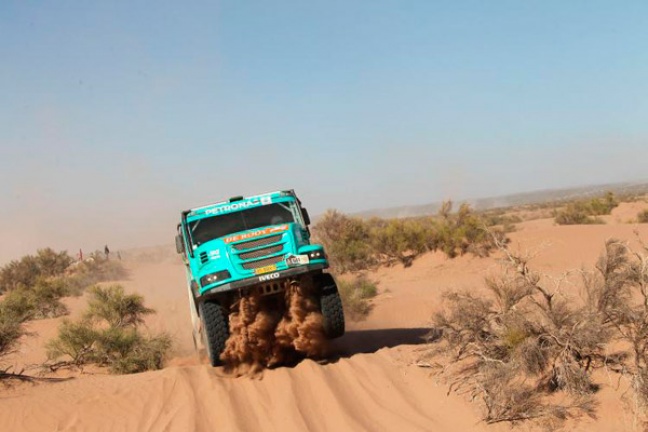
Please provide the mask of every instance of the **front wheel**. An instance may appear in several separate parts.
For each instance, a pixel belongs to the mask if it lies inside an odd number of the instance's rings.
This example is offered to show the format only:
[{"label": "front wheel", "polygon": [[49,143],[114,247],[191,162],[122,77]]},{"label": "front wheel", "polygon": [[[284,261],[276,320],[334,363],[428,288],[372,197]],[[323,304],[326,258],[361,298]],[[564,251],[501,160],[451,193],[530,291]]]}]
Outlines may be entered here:
[{"label": "front wheel", "polygon": [[320,305],[323,318],[323,326],[324,334],[330,339],[341,337],[345,331],[345,321],[341,298],[335,281],[331,275],[327,273],[323,273],[320,277]]},{"label": "front wheel", "polygon": [[212,301],[207,301],[200,304],[200,315],[202,322],[202,337],[211,366],[218,366],[222,364],[220,357],[225,348],[226,342],[229,336],[229,331],[228,316],[224,308],[218,302]]}]

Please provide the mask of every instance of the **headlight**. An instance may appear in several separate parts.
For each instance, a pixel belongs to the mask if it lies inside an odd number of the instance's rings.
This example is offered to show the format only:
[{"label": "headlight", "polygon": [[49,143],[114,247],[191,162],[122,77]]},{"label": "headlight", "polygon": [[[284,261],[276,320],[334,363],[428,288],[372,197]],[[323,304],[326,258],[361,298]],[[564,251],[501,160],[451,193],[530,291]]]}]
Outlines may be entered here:
[{"label": "headlight", "polygon": [[326,256],[323,250],[317,250],[309,252],[308,251],[308,256],[310,260],[325,259],[326,259]]},{"label": "headlight", "polygon": [[201,286],[204,287],[213,283],[227,279],[231,277],[229,270],[224,270],[218,272],[212,273],[202,277],[200,280]]}]

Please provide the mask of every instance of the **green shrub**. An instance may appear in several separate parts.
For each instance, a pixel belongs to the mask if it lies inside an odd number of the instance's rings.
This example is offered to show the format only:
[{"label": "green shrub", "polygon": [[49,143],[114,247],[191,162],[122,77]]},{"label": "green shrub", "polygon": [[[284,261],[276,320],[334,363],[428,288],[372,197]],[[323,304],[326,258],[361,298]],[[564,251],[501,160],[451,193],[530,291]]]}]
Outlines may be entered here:
[{"label": "green shrub", "polygon": [[643,210],[643,211],[638,213],[637,218],[639,223],[648,223],[648,210]]},{"label": "green shrub", "polygon": [[612,210],[617,207],[619,203],[612,192],[608,192],[603,198],[596,198],[589,201],[589,207],[591,215],[596,216],[603,215],[607,215],[611,214]]},{"label": "green shrub", "polygon": [[510,232],[514,230],[514,224],[523,222],[523,219],[518,215],[509,215],[505,214],[505,210],[490,210],[492,211],[487,211],[482,214],[482,218],[485,223],[488,227],[496,226],[509,227],[504,231]]},{"label": "green shrub", "polygon": [[97,361],[96,344],[100,334],[98,330],[94,328],[93,324],[85,320],[76,322],[72,322],[68,320],[64,320],[59,327],[59,332],[57,337],[46,344],[49,359],[56,359],[66,356],[71,359],[69,363],[77,366]]},{"label": "green shrub", "polygon": [[602,198],[596,198],[589,201],[577,201],[569,204],[562,210],[554,213],[555,222],[560,225],[589,224],[600,224],[605,223],[594,216],[609,215],[614,208],[618,206],[618,202],[615,198],[613,193],[609,192]]},{"label": "green shrub", "polygon": [[[0,291],[5,293],[0,303],[0,357],[10,352],[17,341],[25,332],[21,324],[28,320],[57,317],[68,313],[68,308],[60,301],[63,297],[81,294],[82,290],[90,283],[124,275],[124,270],[120,263],[99,259],[72,265],[72,259],[64,252],[54,252],[51,248],[38,250],[37,255],[29,255],[11,262],[0,269]],[[61,326],[60,338],[50,344],[51,354],[57,356],[69,356],[72,360],[68,363],[84,363],[96,354],[97,339],[101,333],[92,326],[88,326],[88,321],[73,324],[66,320]],[[150,311],[141,305],[141,296],[124,296],[127,301],[120,316],[128,323],[139,323],[137,315]],[[144,339],[142,343],[151,344],[150,348],[137,346],[135,351],[141,357],[143,352],[153,356],[163,344],[156,338]]]},{"label": "green shrub", "polygon": [[0,358],[10,352],[18,340],[24,333],[24,331],[21,325],[22,321],[9,310],[0,307]]},{"label": "green shrub", "polygon": [[592,217],[589,209],[581,204],[577,203],[575,204],[570,204],[564,209],[555,213],[555,222],[560,225],[571,225],[594,224],[604,223],[599,219]]},{"label": "green shrub", "polygon": [[89,319],[100,320],[104,320],[112,327],[118,328],[129,327],[136,327],[144,322],[144,316],[154,313],[154,310],[144,306],[144,298],[138,294],[125,294],[123,287],[119,285],[113,285],[105,287],[95,286],[90,288],[89,292],[91,296],[88,302],[88,309],[85,316]]},{"label": "green shrub", "polygon": [[122,374],[136,373],[151,370],[161,369],[166,355],[172,344],[171,337],[166,334],[151,336],[144,336],[135,329],[120,329],[112,328],[102,333],[100,340],[101,351],[105,356],[104,361],[113,373]]},{"label": "green shrub", "polygon": [[69,288],[64,279],[58,278],[50,279],[38,279],[33,286],[29,288],[22,286],[14,289],[8,293],[0,304],[0,309],[13,316],[21,322],[29,320],[57,317],[68,313],[67,307],[61,302],[61,298],[69,295]]},{"label": "green shrub", "polygon": [[452,214],[452,201],[446,201],[439,212],[439,217],[434,222],[434,234],[429,243],[430,250],[441,250],[450,258],[469,253],[479,256],[487,256],[495,246],[494,238],[506,243],[503,231],[496,229],[487,230],[485,222],[474,212],[468,204],[462,204],[456,214]]},{"label": "green shrub", "polygon": [[374,264],[374,258],[371,246],[369,229],[362,219],[347,216],[335,210],[329,210],[313,228],[317,239],[325,248],[328,254],[331,265],[339,271],[343,272],[364,269]]},{"label": "green shrub", "polygon": [[449,200],[442,207],[437,217],[426,217],[388,220],[376,218],[368,220],[350,217],[333,210],[328,211],[324,216],[313,228],[315,238],[325,246],[332,267],[339,272],[364,270],[376,265],[388,265],[399,262],[408,267],[419,256],[428,251],[442,250],[450,257],[471,253],[480,256],[487,256],[495,245],[494,236],[500,241],[505,242],[504,232],[500,229],[487,230],[485,221],[466,204],[462,205],[456,213],[452,213],[452,204]]},{"label": "green shrub", "polygon": [[373,307],[370,300],[377,295],[377,287],[375,283],[371,281],[364,275],[360,275],[349,281],[341,280],[338,281],[338,288],[343,304],[345,314],[352,320],[356,321],[364,319],[371,311]]},{"label": "green shrub", "polygon": [[133,373],[162,368],[164,360],[173,342],[168,334],[152,335],[142,334],[137,327],[143,322],[144,316],[155,312],[145,307],[143,298],[136,294],[126,294],[120,285],[104,287],[92,287],[89,291],[90,297],[87,310],[82,320],[75,322],[66,321],[60,326],[58,336],[47,344],[49,360],[56,360],[63,357],[68,359],[51,366],[80,366],[91,363],[107,367],[114,373]]},{"label": "green shrub", "polygon": [[406,267],[410,265],[415,258],[428,250],[428,239],[432,237],[431,227],[419,220],[409,219],[393,219],[389,220],[373,219],[368,222],[370,235],[370,245],[373,253],[378,255],[378,260],[385,263],[389,263],[395,261],[402,263]]},{"label": "green shrub", "polygon": [[21,286],[26,287],[30,287],[40,278],[62,275],[72,262],[72,258],[65,252],[56,252],[49,248],[37,250],[36,256],[29,255],[25,256],[19,260],[15,260],[4,266],[0,270],[0,292],[6,292]]},{"label": "green shrub", "polygon": [[39,270],[39,276],[48,277],[62,275],[73,261],[73,259],[64,251],[60,252],[56,252],[50,248],[46,248],[37,251],[36,258]]}]

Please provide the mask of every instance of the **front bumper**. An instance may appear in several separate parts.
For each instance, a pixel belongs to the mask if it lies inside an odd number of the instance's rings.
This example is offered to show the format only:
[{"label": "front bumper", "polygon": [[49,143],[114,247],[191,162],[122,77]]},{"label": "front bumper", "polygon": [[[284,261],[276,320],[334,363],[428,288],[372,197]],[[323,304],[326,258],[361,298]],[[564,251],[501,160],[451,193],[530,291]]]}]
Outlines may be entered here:
[{"label": "front bumper", "polygon": [[240,290],[246,288],[269,282],[275,282],[283,279],[297,276],[308,273],[321,271],[327,267],[325,264],[310,264],[306,265],[268,273],[228,283],[212,288],[210,288],[201,293],[194,291],[196,299],[213,296],[217,294]]}]

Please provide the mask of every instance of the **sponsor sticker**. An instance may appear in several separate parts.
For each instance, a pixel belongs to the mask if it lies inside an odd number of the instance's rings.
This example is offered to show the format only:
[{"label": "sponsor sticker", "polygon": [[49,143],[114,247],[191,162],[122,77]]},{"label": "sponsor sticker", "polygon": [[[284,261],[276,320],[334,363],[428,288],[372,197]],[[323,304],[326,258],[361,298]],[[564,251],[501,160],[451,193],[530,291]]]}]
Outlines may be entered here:
[{"label": "sponsor sticker", "polygon": [[222,240],[227,244],[266,235],[280,232],[287,231],[289,227],[288,225],[282,225],[280,226],[272,227],[248,233],[240,234],[228,237]]},{"label": "sponsor sticker", "polygon": [[267,205],[272,203],[272,198],[269,196],[263,196],[243,201],[225,204],[218,207],[213,208],[205,210],[205,214],[220,214],[247,208],[252,207],[263,205]]},{"label": "sponsor sticker", "polygon": [[277,266],[273,264],[268,266],[258,268],[254,270],[254,272],[257,276],[258,275],[275,271],[277,270]]},{"label": "sponsor sticker", "polygon": [[309,259],[308,255],[292,255],[286,259],[286,262],[288,266],[293,266],[304,265],[309,263]]}]

